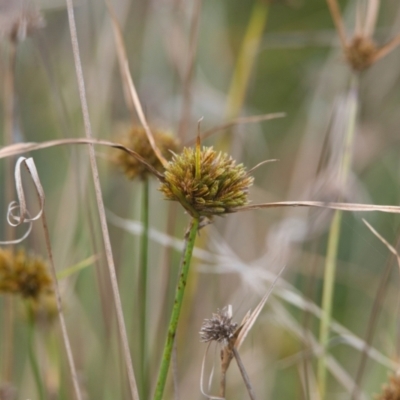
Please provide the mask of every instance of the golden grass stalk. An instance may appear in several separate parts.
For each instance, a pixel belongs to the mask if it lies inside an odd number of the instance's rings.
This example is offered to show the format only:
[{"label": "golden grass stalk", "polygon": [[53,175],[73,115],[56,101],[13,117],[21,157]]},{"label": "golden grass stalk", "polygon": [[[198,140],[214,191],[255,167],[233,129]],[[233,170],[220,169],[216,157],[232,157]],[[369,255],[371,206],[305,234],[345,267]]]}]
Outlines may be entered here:
[{"label": "golden grass stalk", "polygon": [[[94,185],[103,239],[106,255],[113,295],[119,333],[122,345],[125,364],[127,372],[131,396],[135,400],[139,399],[138,391],[134,372],[132,362],[121,301],[111,245],[106,218],[97,165],[95,157],[95,153],[92,145],[89,145],[89,154]],[[68,12],[69,25],[75,64],[80,99],[84,122],[86,138],[90,139],[93,138],[86,96],[86,93],[80,56],[78,40],[72,0],[66,0]]]}]

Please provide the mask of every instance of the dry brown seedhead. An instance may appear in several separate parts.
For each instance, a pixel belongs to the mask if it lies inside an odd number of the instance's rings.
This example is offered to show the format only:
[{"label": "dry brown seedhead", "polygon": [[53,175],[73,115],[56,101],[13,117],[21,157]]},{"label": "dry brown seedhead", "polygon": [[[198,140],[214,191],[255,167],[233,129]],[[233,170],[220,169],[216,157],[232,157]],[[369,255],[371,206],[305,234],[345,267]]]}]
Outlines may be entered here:
[{"label": "dry brown seedhead", "polygon": [[12,251],[0,249],[0,293],[18,294],[27,299],[38,301],[42,295],[52,293],[52,279],[50,275],[49,270],[45,262],[40,258],[28,254],[22,249],[14,253]]},{"label": "dry brown seedhead", "polygon": [[225,341],[225,344],[229,343],[234,336],[239,324],[232,322],[232,308],[229,306],[224,308],[221,310],[217,309],[217,313],[213,313],[212,318],[210,319],[205,319],[202,325],[200,332],[201,341],[204,342],[216,341],[220,343]]},{"label": "dry brown seedhead", "polygon": [[0,0],[0,36],[7,38],[11,41],[14,42],[22,41],[35,30],[44,26],[44,20],[41,13],[39,11],[30,0]]},{"label": "dry brown seedhead", "polygon": [[373,64],[377,51],[377,47],[375,43],[371,38],[364,36],[355,36],[347,46],[345,49],[345,54],[346,58],[352,69],[356,71],[360,71],[364,70]]},{"label": "dry brown seedhead", "polygon": [[[159,172],[163,172],[164,168],[161,162],[155,153],[147,137],[145,129],[140,126],[133,127],[119,139],[119,142],[128,148],[134,151],[144,158],[151,166]],[[129,179],[139,178],[143,180],[147,179],[150,173],[147,167],[141,162],[127,153],[119,151],[116,157],[116,163],[118,164]],[[180,146],[178,141],[171,133],[161,130],[154,129],[152,130],[155,142],[157,147],[163,156],[167,159],[171,159],[172,155],[172,152],[177,152]]]},{"label": "dry brown seedhead", "polygon": [[389,383],[384,384],[382,390],[381,394],[380,394],[374,398],[376,398],[376,400],[400,400],[400,377],[398,374],[394,374],[389,377]]},{"label": "dry brown seedhead", "polygon": [[379,9],[375,2],[370,0],[363,22],[360,9],[357,9],[357,27],[352,39],[348,39],[343,20],[337,0],[327,0],[328,5],[339,36],[343,51],[347,61],[352,69],[357,72],[363,71],[368,68],[376,62],[387,55],[397,47],[400,43],[400,35],[398,35],[382,46],[376,45],[372,38],[374,31]]}]

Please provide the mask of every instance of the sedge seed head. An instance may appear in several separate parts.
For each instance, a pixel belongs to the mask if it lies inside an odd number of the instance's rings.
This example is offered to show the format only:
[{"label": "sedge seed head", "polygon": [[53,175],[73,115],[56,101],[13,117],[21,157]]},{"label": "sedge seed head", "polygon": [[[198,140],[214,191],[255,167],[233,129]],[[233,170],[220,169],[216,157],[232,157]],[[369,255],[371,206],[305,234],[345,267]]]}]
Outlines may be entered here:
[{"label": "sedge seed head", "polygon": [[400,377],[398,374],[394,374],[389,377],[389,382],[383,386],[381,394],[375,397],[378,400],[400,400]]},{"label": "sedge seed head", "polygon": [[0,249],[0,293],[19,294],[24,298],[28,298],[34,300],[38,300],[42,294],[52,292],[52,280],[46,263],[40,258],[26,254],[24,250],[20,250],[15,253],[6,250]]},{"label": "sedge seed head", "polygon": [[217,313],[213,313],[212,318],[210,319],[205,319],[202,325],[200,332],[200,337],[202,342],[208,342],[212,341],[223,342],[228,343],[234,336],[238,326],[238,324],[232,322],[232,310],[231,306],[222,308],[222,310],[217,309]]},{"label": "sedge seed head", "polygon": [[164,176],[165,180],[161,185],[159,190],[165,195],[165,199],[179,201],[186,210],[193,216],[201,216],[210,218],[214,215],[221,215],[232,212],[236,208],[248,204],[248,190],[253,182],[253,178],[247,174],[243,165],[237,163],[226,154],[217,152],[210,146],[196,149],[190,148],[184,148],[182,153],[174,156],[167,166]]},{"label": "sedge seed head", "polygon": [[[128,148],[136,152],[158,171],[163,172],[164,168],[154,152],[147,137],[145,129],[142,127],[137,126],[132,128],[125,134],[120,137],[119,142]],[[128,178],[131,179],[139,178],[145,180],[149,176],[149,172],[143,164],[128,153],[119,151],[116,157],[116,162],[120,167]],[[168,132],[156,129],[152,131],[156,145],[164,157],[168,160],[172,157],[172,152],[177,152],[179,148],[178,140]]]},{"label": "sedge seed head", "polygon": [[345,51],[345,55],[347,60],[351,66],[355,71],[361,71],[369,67],[373,64],[374,57],[377,51],[377,48],[373,40],[368,37],[362,36],[355,36],[347,47]]}]

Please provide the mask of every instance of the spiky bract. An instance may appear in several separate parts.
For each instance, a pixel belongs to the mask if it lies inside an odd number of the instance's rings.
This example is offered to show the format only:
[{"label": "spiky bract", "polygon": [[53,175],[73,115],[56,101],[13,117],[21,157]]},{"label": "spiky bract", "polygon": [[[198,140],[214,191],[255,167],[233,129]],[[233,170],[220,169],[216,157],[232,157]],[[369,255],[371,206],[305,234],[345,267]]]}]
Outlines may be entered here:
[{"label": "spiky bract", "polygon": [[213,313],[212,319],[205,319],[202,325],[200,332],[201,341],[206,342],[212,341],[223,342],[229,342],[234,336],[238,326],[238,324],[232,322],[232,310],[230,306],[224,308],[221,310],[217,310],[217,313]]},{"label": "spiky bract", "polygon": [[34,300],[38,300],[44,294],[52,293],[52,280],[46,263],[40,258],[26,254],[24,250],[20,250],[15,253],[7,250],[0,249],[0,293],[19,294],[24,298],[28,298]]},{"label": "spiky bract", "polygon": [[[139,126],[137,126],[130,129],[126,134],[122,135],[118,141],[126,147],[135,151],[157,170],[163,172],[164,168],[154,152],[147,137],[145,129]],[[116,160],[117,163],[121,168],[129,179],[139,178],[143,180],[148,178],[149,172],[145,165],[129,154],[128,153],[119,151]],[[152,132],[156,145],[164,157],[168,160],[173,156],[171,152],[177,152],[179,148],[178,140],[172,136],[169,132],[158,130],[152,130]]]},{"label": "spiky bract", "polygon": [[179,201],[192,216],[197,217],[202,216],[210,218],[214,215],[221,215],[231,212],[236,208],[246,205],[248,201],[248,188],[253,184],[253,178],[247,174],[243,164],[236,165],[235,161],[225,153],[218,153],[211,147],[203,147],[202,149],[184,148],[182,153],[174,156],[167,166],[165,174],[165,180],[161,185],[160,189],[168,200]]}]

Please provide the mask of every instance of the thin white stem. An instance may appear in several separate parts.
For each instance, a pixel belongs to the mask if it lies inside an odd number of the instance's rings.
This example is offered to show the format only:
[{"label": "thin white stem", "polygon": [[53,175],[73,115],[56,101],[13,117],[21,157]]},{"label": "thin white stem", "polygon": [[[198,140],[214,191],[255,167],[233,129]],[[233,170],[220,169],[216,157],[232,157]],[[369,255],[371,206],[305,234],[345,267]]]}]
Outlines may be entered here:
[{"label": "thin white stem", "polygon": [[[139,399],[138,391],[133,369],[125,323],[119,291],[111,244],[108,230],[98,171],[93,145],[89,145],[89,154],[100,221],[101,225],[105,250],[113,294],[120,337],[122,343],[123,353],[125,361],[132,398],[135,400]],[[91,127],[82,68],[80,57],[78,40],[72,0],[66,0],[68,12],[69,24],[73,51],[81,104],[84,122],[86,136],[90,139],[93,137]]]}]

